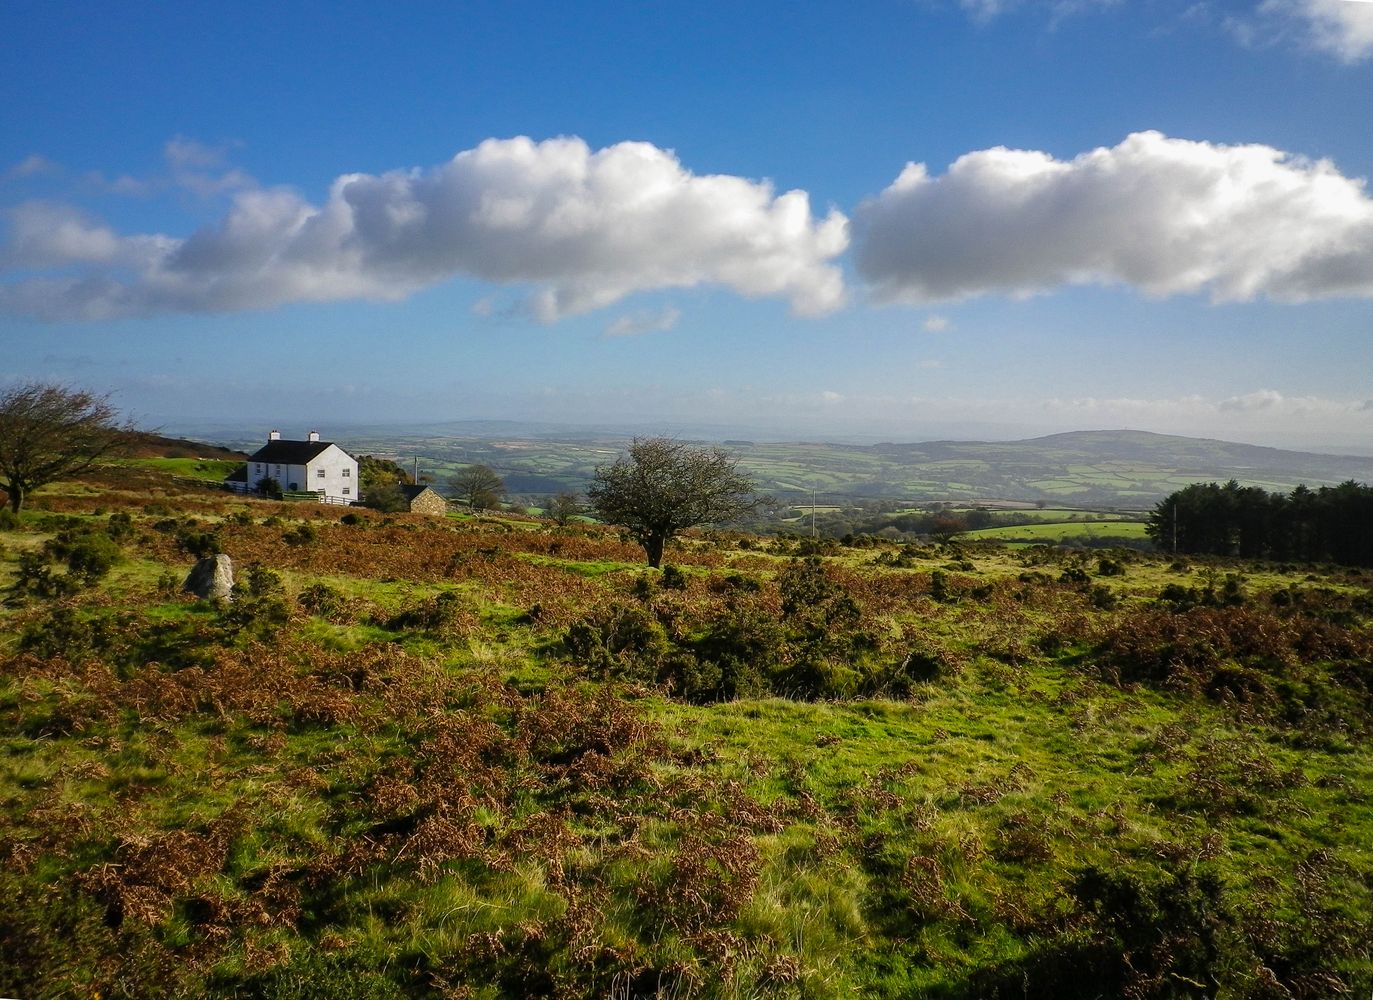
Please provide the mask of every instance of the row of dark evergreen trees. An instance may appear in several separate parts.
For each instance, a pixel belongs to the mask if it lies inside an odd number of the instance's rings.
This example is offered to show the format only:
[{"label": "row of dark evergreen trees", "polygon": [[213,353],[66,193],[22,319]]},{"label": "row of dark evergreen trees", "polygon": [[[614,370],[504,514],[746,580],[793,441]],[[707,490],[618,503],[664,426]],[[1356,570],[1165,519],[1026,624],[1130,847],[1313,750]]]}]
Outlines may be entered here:
[{"label": "row of dark evergreen trees", "polygon": [[1234,479],[1222,486],[1214,483],[1194,484],[1176,492],[1158,504],[1149,518],[1147,530],[1159,551],[1195,554],[1235,555],[1251,558],[1337,563],[1352,566],[1373,566],[1373,487],[1351,481],[1313,491],[1302,484],[1287,495],[1268,492],[1259,487],[1242,487]]}]

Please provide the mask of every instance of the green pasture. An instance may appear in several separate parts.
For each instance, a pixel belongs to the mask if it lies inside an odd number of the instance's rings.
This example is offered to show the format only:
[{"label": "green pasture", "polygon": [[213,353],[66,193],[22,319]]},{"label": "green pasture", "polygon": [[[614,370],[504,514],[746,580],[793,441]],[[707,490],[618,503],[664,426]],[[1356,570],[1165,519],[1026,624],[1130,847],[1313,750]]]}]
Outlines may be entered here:
[{"label": "green pasture", "polygon": [[964,537],[976,540],[1029,541],[1040,543],[1053,543],[1085,538],[1110,537],[1141,539],[1146,537],[1144,522],[1119,520],[1103,521],[1058,522],[991,528],[967,532]]}]

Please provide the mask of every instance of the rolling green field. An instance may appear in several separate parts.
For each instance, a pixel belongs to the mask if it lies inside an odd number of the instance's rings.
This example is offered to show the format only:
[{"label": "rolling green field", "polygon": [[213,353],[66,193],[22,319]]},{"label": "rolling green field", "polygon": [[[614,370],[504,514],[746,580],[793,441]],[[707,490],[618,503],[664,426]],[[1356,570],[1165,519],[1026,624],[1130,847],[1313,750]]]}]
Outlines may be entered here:
[{"label": "rolling green field", "polygon": [[[1304,482],[1313,488],[1350,479],[1373,480],[1373,459],[1309,454],[1212,441],[1130,432],[1083,432],[1016,442],[935,442],[862,446],[830,443],[733,442],[728,448],[765,491],[788,503],[808,503],[813,490],[821,503],[850,505],[873,499],[919,502],[997,499],[1103,507],[1146,509],[1175,490],[1194,482],[1235,480],[1283,493]],[[487,464],[504,476],[511,493],[535,500],[562,491],[583,492],[597,466],[612,463],[623,451],[627,441],[613,437],[478,437],[456,433],[407,434],[391,431],[374,435],[358,434],[341,443],[355,454],[394,455],[407,470],[419,456],[421,471],[441,483],[466,464]]]},{"label": "rolling green field", "polygon": [[[651,572],[615,529],[496,517],[426,518],[181,491],[165,472],[144,465],[40,490],[17,526],[0,534],[0,750],[0,994],[27,997],[936,997],[1314,997],[1366,995],[1373,986],[1373,808],[1373,572],[1351,569],[984,546],[897,544],[875,540],[802,559],[797,540],[694,533],[668,548],[669,570]],[[233,557],[240,589],[219,606],[180,593],[180,580],[210,542]],[[1125,530],[1130,522],[1031,526]]]}]

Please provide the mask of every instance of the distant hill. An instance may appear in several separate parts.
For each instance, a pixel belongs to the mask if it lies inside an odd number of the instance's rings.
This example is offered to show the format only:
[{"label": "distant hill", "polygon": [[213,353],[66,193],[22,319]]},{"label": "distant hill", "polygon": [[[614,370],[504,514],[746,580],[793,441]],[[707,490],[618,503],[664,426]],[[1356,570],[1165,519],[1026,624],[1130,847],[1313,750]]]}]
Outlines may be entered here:
[{"label": "distant hill", "polygon": [[877,445],[871,450],[923,485],[944,475],[960,491],[1017,499],[1069,501],[1077,503],[1150,503],[1191,482],[1233,480],[1283,493],[1302,483],[1315,487],[1350,480],[1373,481],[1373,458],[1309,453],[1214,440],[1123,430],[1072,432],[1010,442],[935,442]]}]

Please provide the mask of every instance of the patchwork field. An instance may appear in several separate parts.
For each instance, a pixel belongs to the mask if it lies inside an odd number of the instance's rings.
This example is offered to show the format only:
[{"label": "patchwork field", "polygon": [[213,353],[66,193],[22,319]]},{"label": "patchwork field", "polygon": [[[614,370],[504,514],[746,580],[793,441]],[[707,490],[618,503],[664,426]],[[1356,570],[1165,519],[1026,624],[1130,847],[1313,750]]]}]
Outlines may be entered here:
[{"label": "patchwork field", "polygon": [[[1073,433],[1016,442],[935,442],[862,446],[830,443],[730,442],[729,449],[765,491],[788,503],[809,503],[813,492],[820,503],[847,505],[876,499],[918,502],[999,499],[1079,506],[1145,508],[1191,482],[1230,480],[1284,493],[1302,482],[1313,488],[1350,479],[1373,480],[1373,459],[1312,454],[1214,441],[1123,431]],[[360,432],[343,442],[352,452],[395,456],[407,470],[418,457],[422,472],[441,483],[467,464],[487,464],[503,475],[511,492],[532,504],[557,491],[582,492],[598,465],[609,465],[624,451],[625,439],[608,436],[476,436],[460,426],[449,433]]]}]

